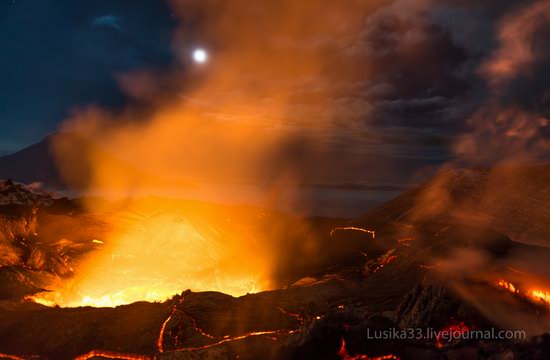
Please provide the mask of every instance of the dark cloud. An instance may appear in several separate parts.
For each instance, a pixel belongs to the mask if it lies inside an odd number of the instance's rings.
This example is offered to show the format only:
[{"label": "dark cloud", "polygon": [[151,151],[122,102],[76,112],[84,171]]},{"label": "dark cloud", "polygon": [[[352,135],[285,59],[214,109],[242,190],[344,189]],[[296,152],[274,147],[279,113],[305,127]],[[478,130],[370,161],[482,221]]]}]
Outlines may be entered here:
[{"label": "dark cloud", "polygon": [[[223,104],[253,102],[269,110],[285,102],[283,127],[294,128],[329,120],[335,127],[315,133],[315,140],[326,145],[336,153],[375,154],[388,158],[416,158],[422,163],[444,162],[452,157],[451,148],[457,138],[472,131],[472,122],[486,122],[493,112],[505,105],[545,117],[550,110],[550,61],[549,26],[546,20],[536,20],[537,28],[525,38],[529,43],[530,60],[495,90],[494,82],[482,68],[502,51],[501,30],[507,19],[544,0],[515,1],[471,0],[401,0],[364,2],[350,1],[348,5],[311,0],[301,2],[267,1],[255,5],[245,2],[174,0],[168,4],[152,0],[128,3],[124,1],[97,1],[83,4],[66,1],[43,1],[32,6],[22,1],[13,6],[5,2],[0,5],[0,41],[8,55],[0,60],[0,126],[4,148],[33,140],[53,129],[72,106],[94,102],[112,108],[124,106],[129,100],[150,97],[154,90],[177,93],[183,101],[208,108],[216,119],[236,120],[236,114],[220,110]],[[213,75],[191,69],[185,60],[193,45],[207,44],[214,62],[224,59],[230,86],[216,86],[210,96],[196,96],[186,90]],[[281,154],[308,152],[295,144],[299,137]],[[171,14],[173,10],[179,20],[179,30],[173,39],[175,21]],[[129,71],[151,69],[136,76],[119,75]],[[523,117],[527,123],[538,116]],[[272,118],[261,118],[268,126]],[[302,13],[308,14],[307,21],[303,22]],[[545,126],[536,137],[544,136]],[[478,141],[488,136],[485,130]]]},{"label": "dark cloud", "polygon": [[550,118],[548,93],[549,85],[550,59],[548,50],[548,36],[550,28],[550,0],[539,0],[525,3],[499,18],[495,26],[495,45],[479,63],[478,74],[486,83],[487,93],[478,109],[465,121],[468,127],[455,147],[459,161],[467,164],[492,165],[500,163],[546,161],[550,158]]},{"label": "dark cloud", "polygon": [[460,71],[469,57],[466,50],[454,42],[449,31],[434,23],[425,10],[409,12],[403,12],[395,4],[381,9],[366,19],[364,26],[355,40],[345,51],[345,55],[351,57],[356,61],[368,62],[376,71],[369,75],[370,88],[364,94],[375,106],[376,123],[380,126],[408,126],[448,127],[451,120],[458,121],[458,119],[449,119],[448,107],[455,103],[456,99],[464,96],[469,87],[468,82],[460,76]]},{"label": "dark cloud", "polygon": [[[431,135],[381,136],[393,144],[398,143],[422,156],[433,156],[427,151],[410,149],[409,143],[430,145],[438,143],[440,153],[453,158],[448,149],[454,147],[457,138],[467,137],[476,132],[475,144],[487,144],[488,148],[484,151],[469,145],[477,153],[482,152],[492,154],[491,161],[519,153],[537,152],[539,160],[548,159],[546,138],[550,132],[547,125],[550,106],[549,18],[545,15],[550,2],[540,0],[523,2],[503,1],[496,6],[492,1],[451,1],[437,2],[403,11],[402,1],[395,1],[368,16],[356,39],[344,50],[346,56],[364,64],[370,70],[363,73],[365,79],[363,88],[351,90],[362,94],[361,99],[369,104],[371,110],[366,121],[377,126],[380,136],[384,127],[401,128],[406,135],[414,133],[411,129],[429,129]],[[500,81],[483,70],[490,61],[512,61],[519,56],[526,56],[526,60],[519,59],[518,67],[506,81]],[[510,134],[525,134],[524,140],[510,139]],[[538,9],[536,15],[528,19],[530,8]],[[514,18],[523,13],[524,18],[519,20]],[[352,75],[356,78],[363,74],[357,72]]]}]

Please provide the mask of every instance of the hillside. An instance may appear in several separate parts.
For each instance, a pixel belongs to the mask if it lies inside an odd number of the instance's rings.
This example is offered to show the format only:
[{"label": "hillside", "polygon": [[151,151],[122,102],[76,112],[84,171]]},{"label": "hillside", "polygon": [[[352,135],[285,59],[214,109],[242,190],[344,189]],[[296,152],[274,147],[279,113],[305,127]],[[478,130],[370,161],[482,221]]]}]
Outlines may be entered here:
[{"label": "hillside", "polygon": [[387,221],[410,222],[434,222],[467,224],[492,229],[508,236],[513,240],[533,244],[550,245],[550,230],[547,226],[550,222],[550,163],[518,167],[503,167],[490,170],[456,170],[443,172],[431,180],[368,212],[357,220],[357,224],[366,224]]},{"label": "hillside", "polygon": [[[138,179],[140,183],[166,183],[166,181],[143,171],[117,158],[88,139],[76,133],[53,133],[37,143],[12,154],[0,157],[0,179],[10,179],[17,182],[29,184],[34,183],[40,183],[49,188],[59,189],[74,188],[79,189],[86,188],[92,176],[91,158],[116,171],[112,176],[117,177],[122,177],[127,180]],[[68,183],[56,163],[53,148],[53,142],[60,144],[66,149],[70,149],[70,154],[66,154],[65,158],[70,160],[73,165]],[[188,184],[180,181],[171,182],[180,186],[188,186]]]},{"label": "hillside", "polygon": [[51,142],[55,135],[50,135],[39,142],[12,154],[0,157],[0,178],[7,179],[11,179],[18,182],[25,183],[41,182],[49,186],[56,187],[61,187],[63,183],[54,162],[50,150]]}]

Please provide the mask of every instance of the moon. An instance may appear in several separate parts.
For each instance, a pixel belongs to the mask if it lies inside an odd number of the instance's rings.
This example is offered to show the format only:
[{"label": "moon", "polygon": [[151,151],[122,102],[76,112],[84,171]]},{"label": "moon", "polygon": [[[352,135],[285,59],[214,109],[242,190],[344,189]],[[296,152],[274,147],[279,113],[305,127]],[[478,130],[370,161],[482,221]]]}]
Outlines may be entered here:
[{"label": "moon", "polygon": [[197,63],[204,63],[208,60],[208,56],[207,52],[204,49],[198,48],[193,51],[193,60]]}]

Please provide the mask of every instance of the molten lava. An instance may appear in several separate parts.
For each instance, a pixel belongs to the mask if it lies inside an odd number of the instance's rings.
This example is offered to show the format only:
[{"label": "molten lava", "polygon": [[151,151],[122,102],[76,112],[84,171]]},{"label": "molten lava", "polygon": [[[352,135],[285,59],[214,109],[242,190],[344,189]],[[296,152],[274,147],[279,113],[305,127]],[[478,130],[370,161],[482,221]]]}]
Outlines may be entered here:
[{"label": "molten lava", "polygon": [[[160,354],[166,352],[164,344],[166,336],[166,327],[173,317],[175,313],[179,312],[189,319],[190,319],[194,330],[199,334],[207,338],[216,341],[202,346],[193,347],[191,346],[180,346],[178,339],[172,345],[170,351],[179,351],[183,350],[190,351],[194,351],[206,349],[218,346],[225,343],[241,340],[251,337],[264,336],[272,340],[277,340],[277,336],[287,336],[300,330],[284,329],[261,331],[254,331],[232,336],[231,335],[215,336],[206,332],[203,328],[199,327],[195,319],[177,307],[183,304],[184,298],[181,298],[174,306],[170,314],[164,322],[161,327],[157,341],[157,348]],[[284,309],[278,308],[281,312],[290,317],[297,318],[302,325],[303,318],[298,314],[287,313]]]},{"label": "molten lava", "polygon": [[161,327],[157,341],[157,348],[160,354],[164,352],[164,344],[163,346],[164,340],[164,336],[167,324],[169,323],[177,309],[176,309],[175,305],[171,313],[166,319],[163,323]]},{"label": "molten lava", "polygon": [[511,283],[504,280],[498,280],[497,282],[497,286],[498,286],[509,291],[513,293],[517,293],[518,291],[515,286]]},{"label": "molten lava", "polygon": [[495,283],[498,287],[504,289],[521,297],[528,300],[533,303],[537,304],[541,304],[550,307],[550,292],[546,290],[539,288],[532,287],[528,290],[525,290],[525,287],[521,287],[513,284],[505,280],[499,280]]},{"label": "molten lava", "polygon": [[386,266],[398,259],[398,255],[395,255],[395,249],[391,249],[384,254],[375,259],[369,260],[365,266],[365,274],[372,274],[376,273]]},{"label": "molten lava", "polygon": [[455,321],[442,329],[437,333],[435,341],[435,346],[438,348],[442,348],[448,344],[450,340],[446,339],[444,334],[454,334],[455,339],[460,335],[468,332],[472,329],[462,321],[457,323]]},{"label": "molten lava", "polygon": [[80,306],[111,307],[138,301],[164,301],[187,289],[198,291],[218,291],[237,296],[268,289],[270,285],[268,281],[270,258],[261,242],[265,240],[244,226],[230,225],[207,212],[194,217],[193,208],[183,208],[178,205],[158,200],[132,200],[131,208],[120,211],[111,212],[104,216],[111,229],[100,248],[75,267],[74,278],[62,279],[47,287],[49,291],[30,297],[36,302],[50,306],[56,305],[73,307]]},{"label": "molten lava", "polygon": [[111,351],[93,350],[85,354],[77,357],[76,356],[75,360],[85,360],[97,358],[102,358],[122,360],[152,360],[152,358],[148,356],[144,355],[135,354],[121,353]]},{"label": "molten lava", "polygon": [[241,340],[251,337],[262,336],[268,336],[268,338],[276,340],[276,338],[269,335],[281,335],[285,336],[290,335],[298,331],[296,330],[271,330],[269,331],[259,331],[244,333],[245,334],[229,337],[225,337],[218,341],[214,343],[196,347],[186,347],[176,349],[181,350],[193,351],[206,349],[214,347],[225,343],[230,342]]},{"label": "molten lava", "polygon": [[15,355],[0,353],[0,359],[15,360],[25,360],[25,358],[24,357],[20,357]]},{"label": "molten lava", "polygon": [[342,338],[342,342],[338,354],[342,360],[399,360],[400,358],[396,356],[391,354],[387,355],[372,357],[362,354],[350,355],[347,350],[346,347],[345,340],[346,339]]},{"label": "molten lava", "polygon": [[530,293],[531,297],[538,300],[546,305],[550,305],[550,293],[542,290],[534,289],[535,290],[531,290]]},{"label": "molten lava", "polygon": [[397,241],[398,244],[404,246],[410,246],[412,241],[416,240],[415,239],[414,237],[400,237],[402,238],[398,238]]},{"label": "molten lava", "polygon": [[291,313],[280,307],[277,307],[277,309],[287,316],[294,318],[302,325],[304,324],[304,316],[301,314],[295,313]]},{"label": "molten lava", "polygon": [[375,238],[375,232],[374,230],[370,230],[359,227],[351,226],[348,226],[344,227],[337,227],[331,230],[330,235],[333,236],[338,231],[354,231],[366,233],[372,236],[372,238]]},{"label": "molten lava", "polygon": [[385,257],[380,261],[379,266],[374,269],[373,272],[374,273],[378,272],[381,269],[385,266],[391,263],[397,259],[399,257],[396,255],[392,255]]}]

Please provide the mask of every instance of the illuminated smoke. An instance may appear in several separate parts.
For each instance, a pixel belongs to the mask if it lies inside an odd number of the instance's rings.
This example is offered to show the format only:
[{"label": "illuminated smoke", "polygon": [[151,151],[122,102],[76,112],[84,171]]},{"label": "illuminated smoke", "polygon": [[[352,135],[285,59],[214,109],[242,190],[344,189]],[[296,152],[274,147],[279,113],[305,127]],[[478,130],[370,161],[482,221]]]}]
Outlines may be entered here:
[{"label": "illuminated smoke", "polygon": [[[497,31],[499,45],[490,58],[480,67],[479,71],[486,81],[490,93],[483,106],[472,115],[468,122],[471,131],[462,136],[455,146],[455,150],[460,159],[472,164],[516,163],[528,161],[535,161],[549,154],[550,146],[548,135],[550,121],[544,109],[544,103],[548,101],[547,93],[537,88],[538,67],[549,60],[548,54],[539,44],[544,44],[544,34],[550,23],[550,0],[541,0],[527,5],[507,16],[502,20]],[[517,87],[525,94],[515,93]],[[529,98],[519,102],[515,98]]]},{"label": "illuminated smoke", "polygon": [[[353,39],[365,18],[384,2],[349,1],[345,3],[313,1],[269,1],[255,4],[245,1],[175,1],[171,5],[183,22],[173,38],[173,48],[180,62],[164,74],[143,70],[118,76],[121,87],[138,104],[115,113],[93,106],[77,111],[64,125],[62,129],[78,136],[59,136],[53,146],[60,171],[70,185],[90,193],[122,200],[111,204],[89,200],[85,203],[89,210],[110,226],[102,249],[75,268],[75,278],[70,282],[52,287],[53,292],[40,295],[38,301],[68,305],[111,306],[138,300],[162,300],[187,288],[195,290],[215,290],[237,295],[272,288],[275,266],[285,266],[285,234],[281,232],[281,239],[267,239],[257,229],[262,210],[247,218],[248,224],[233,227],[231,216],[221,219],[213,208],[197,213],[192,206],[165,205],[157,200],[144,198],[148,194],[222,202],[255,203],[272,209],[283,202],[292,208],[294,189],[301,182],[314,178],[321,166],[316,165],[326,152],[346,106],[334,101],[333,95],[345,91],[351,66],[333,67],[334,60]],[[200,45],[208,49],[208,62],[193,64],[191,55],[197,44],[195,34],[200,34]],[[359,109],[362,116],[368,115],[369,107]],[[307,252],[313,259],[322,249]],[[270,228],[281,228],[273,218]],[[82,147],[88,140],[95,145]]]}]

